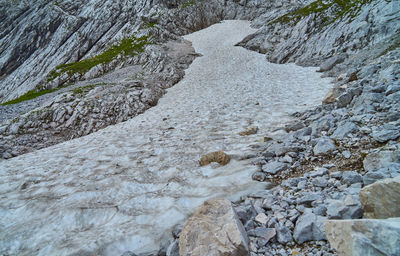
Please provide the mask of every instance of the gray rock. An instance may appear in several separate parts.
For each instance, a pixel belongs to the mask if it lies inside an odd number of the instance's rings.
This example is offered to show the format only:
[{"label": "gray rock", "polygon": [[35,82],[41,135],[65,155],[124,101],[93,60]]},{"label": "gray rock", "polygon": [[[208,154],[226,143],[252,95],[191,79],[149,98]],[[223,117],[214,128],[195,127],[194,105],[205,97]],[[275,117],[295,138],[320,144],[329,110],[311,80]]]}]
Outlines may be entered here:
[{"label": "gray rock", "polygon": [[352,122],[347,122],[342,125],[338,125],[338,127],[335,131],[331,136],[331,138],[338,139],[342,139],[346,137],[347,135],[352,133],[358,130],[358,126]]},{"label": "gray rock", "polygon": [[363,180],[364,185],[369,185],[379,180],[389,178],[393,178],[400,174],[400,163],[390,163],[386,168],[382,168],[377,170],[372,170],[368,172],[364,175]]},{"label": "gray rock", "polygon": [[274,226],[276,227],[275,228],[277,233],[277,238],[278,242],[282,244],[286,244],[292,242],[293,240],[292,233],[290,229],[286,226],[284,225],[278,224]]},{"label": "gray rock", "polygon": [[323,196],[318,193],[306,193],[303,197],[298,199],[297,202],[297,204],[302,204],[310,207],[313,202],[315,201],[319,201],[323,199]]},{"label": "gray rock", "polygon": [[326,214],[329,219],[353,219],[360,218],[363,216],[363,212],[361,204],[357,198],[354,196],[350,195],[345,198],[346,199],[336,200],[329,200],[327,206],[327,210]]},{"label": "gray rock", "polygon": [[316,145],[314,146],[313,151],[314,155],[318,156],[319,155],[325,155],[330,153],[336,150],[336,146],[333,140],[332,140],[327,137],[323,137],[318,140]]},{"label": "gray rock", "polygon": [[326,234],[331,246],[337,250],[338,255],[353,255],[358,256],[371,255],[400,255],[400,218],[385,219],[387,220],[375,219],[349,220],[331,221],[327,221],[325,225]]},{"label": "gray rock", "polygon": [[276,231],[275,228],[257,227],[259,228],[257,228],[250,230],[247,232],[249,236],[257,237],[258,238],[257,241],[260,246],[264,246],[276,235]]},{"label": "gray rock", "polygon": [[306,178],[302,177],[298,178],[290,178],[286,180],[282,181],[282,186],[290,188],[296,188],[299,182],[304,181],[306,181]]},{"label": "gray rock", "polygon": [[362,176],[357,172],[355,171],[345,171],[347,172],[343,172],[342,177],[342,181],[346,184],[352,184],[362,182],[363,180]]},{"label": "gray rock", "polygon": [[172,243],[171,243],[167,249],[166,254],[166,256],[179,256],[179,240],[176,240]]},{"label": "gray rock", "polygon": [[325,205],[320,205],[314,208],[313,209],[313,213],[320,216],[326,216],[327,209]]},{"label": "gray rock", "polygon": [[138,255],[130,251],[127,251],[125,252],[120,256],[136,256]]},{"label": "gray rock", "polygon": [[383,130],[372,132],[371,135],[376,141],[381,142],[386,142],[390,140],[394,140],[400,137],[400,130],[398,129],[392,129],[388,130],[384,129]]},{"label": "gray rock", "polygon": [[293,235],[294,238],[297,243],[302,244],[307,241],[313,241],[326,240],[326,237],[323,225],[327,219],[324,217],[318,216],[312,213],[305,213],[297,220]]},{"label": "gray rock", "polygon": [[252,175],[252,179],[258,181],[262,182],[263,181],[266,179],[266,174],[262,172],[256,172]]},{"label": "gray rock", "polygon": [[304,123],[303,123],[299,121],[294,121],[296,122],[293,122],[289,124],[285,125],[285,129],[287,132],[300,130],[301,129],[305,127]]},{"label": "gray rock", "polygon": [[349,90],[342,94],[336,99],[337,105],[339,108],[344,107],[345,107],[350,104],[353,98],[353,93]]},{"label": "gray rock", "polygon": [[287,169],[288,167],[289,166],[285,163],[280,162],[276,161],[272,161],[274,162],[270,162],[263,166],[263,168],[262,168],[264,172],[272,174],[276,174]]},{"label": "gray rock", "polygon": [[312,184],[315,186],[323,188],[327,187],[328,183],[328,180],[324,177],[316,177],[318,178],[314,178],[312,181]]},{"label": "gray rock", "polygon": [[335,65],[341,63],[345,60],[346,56],[342,55],[336,55],[332,57],[323,62],[320,66],[319,72],[323,72],[331,70]]},{"label": "gray rock", "polygon": [[328,170],[325,168],[320,168],[318,167],[314,169],[317,171],[313,171],[308,173],[309,175],[309,177],[315,177],[322,176],[326,174],[328,174]]},{"label": "gray rock", "polygon": [[346,159],[352,158],[351,157],[351,152],[346,150],[347,151],[343,151],[342,154]]},{"label": "gray rock", "polygon": [[364,211],[364,216],[367,218],[373,218],[382,219],[396,217],[400,217],[400,176],[395,177],[397,178],[386,179],[378,181],[371,185],[364,187],[360,192],[360,200],[362,204]]},{"label": "gray rock", "polygon": [[363,165],[364,169],[368,172],[368,171],[379,170],[379,169],[389,167],[393,165],[393,163],[400,163],[400,152],[396,151],[383,150],[379,150],[381,151],[369,153],[365,158],[363,161]]}]

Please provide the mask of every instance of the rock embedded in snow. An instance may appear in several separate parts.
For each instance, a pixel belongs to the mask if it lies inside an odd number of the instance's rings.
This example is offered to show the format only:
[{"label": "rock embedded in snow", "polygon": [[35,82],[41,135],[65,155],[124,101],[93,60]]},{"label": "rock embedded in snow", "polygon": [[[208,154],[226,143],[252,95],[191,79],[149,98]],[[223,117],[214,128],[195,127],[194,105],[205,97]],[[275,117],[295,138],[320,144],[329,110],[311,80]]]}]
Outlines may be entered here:
[{"label": "rock embedded in snow", "polygon": [[243,131],[238,134],[241,136],[246,136],[256,134],[258,131],[258,127],[256,126],[252,126],[254,127],[250,127]]},{"label": "rock embedded in snow", "polygon": [[188,221],[183,228],[179,240],[180,256],[197,256],[210,255],[221,256],[226,255],[239,256],[248,255],[248,237],[230,202],[225,199],[210,199],[197,208],[193,215]]},{"label": "rock embedded in snow", "polygon": [[400,217],[400,175],[395,178],[381,180],[363,188],[360,192],[360,200],[364,210],[364,214],[365,218],[370,218],[383,219],[387,218]]},{"label": "rock embedded in snow", "polygon": [[221,151],[215,151],[217,152],[212,152],[202,156],[200,160],[200,165],[203,166],[207,165],[213,162],[219,163],[221,165],[225,165],[229,163],[230,161],[230,157],[225,152]]}]

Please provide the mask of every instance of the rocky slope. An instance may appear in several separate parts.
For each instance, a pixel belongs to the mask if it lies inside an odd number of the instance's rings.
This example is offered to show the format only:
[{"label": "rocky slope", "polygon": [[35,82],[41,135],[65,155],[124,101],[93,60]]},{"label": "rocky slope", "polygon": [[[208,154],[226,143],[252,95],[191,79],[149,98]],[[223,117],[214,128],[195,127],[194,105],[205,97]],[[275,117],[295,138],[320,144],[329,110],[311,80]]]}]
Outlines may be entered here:
[{"label": "rocky slope", "polygon": [[[0,38],[2,67],[0,89],[3,96],[0,100],[4,102],[17,98],[17,104],[1,106],[0,120],[3,124],[0,129],[1,143],[0,148],[1,158],[9,158],[87,134],[110,125],[123,121],[142,112],[153,105],[163,93],[163,91],[181,79],[187,66],[193,59],[194,53],[170,46],[183,41],[179,36],[208,26],[223,19],[250,19],[256,17],[272,19],[291,9],[298,7],[304,2],[277,1],[270,4],[260,1],[233,2],[229,1],[159,1],[155,2],[121,1],[98,2],[38,1],[32,5],[24,1],[4,1],[0,7],[0,12],[9,13],[1,24],[10,31]],[[137,68],[129,72],[118,72],[119,75],[102,78],[103,73],[137,64]],[[48,22],[54,16],[58,17],[52,23],[54,27],[48,32]],[[43,93],[48,93],[32,100],[22,100]],[[140,97],[144,87],[147,96]],[[101,97],[101,103],[96,103],[95,97]],[[22,54],[20,49],[30,49]],[[85,79],[84,83],[74,83]],[[30,19],[35,21],[32,26]],[[36,15],[39,11],[42,15]]]}]

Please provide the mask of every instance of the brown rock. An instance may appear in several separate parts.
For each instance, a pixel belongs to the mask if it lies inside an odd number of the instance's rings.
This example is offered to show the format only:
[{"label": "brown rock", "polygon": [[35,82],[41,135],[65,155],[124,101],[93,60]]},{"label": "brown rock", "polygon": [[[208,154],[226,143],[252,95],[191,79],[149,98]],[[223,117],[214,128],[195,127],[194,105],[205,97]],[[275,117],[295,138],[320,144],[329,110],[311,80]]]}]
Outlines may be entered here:
[{"label": "brown rock", "polygon": [[364,218],[372,218],[383,219],[387,218],[400,217],[400,175],[395,178],[390,178],[379,181],[365,187],[360,191],[360,200],[363,207],[364,213]]},{"label": "brown rock", "polygon": [[215,198],[207,201],[202,205],[196,209],[194,214],[183,227],[179,240],[180,256],[203,256],[207,255],[218,256],[242,256],[249,255],[248,248],[248,238],[244,228],[231,204],[231,202],[225,199],[219,199]]},{"label": "brown rock", "polygon": [[334,93],[332,89],[331,89],[325,97],[322,102],[323,104],[327,104],[334,103],[336,100],[334,96]]},{"label": "brown rock", "polygon": [[252,135],[257,133],[258,131],[258,127],[256,126],[252,127],[250,127],[246,129],[246,130],[239,133],[239,135],[244,136]]},{"label": "brown rock", "polygon": [[210,164],[212,162],[216,162],[222,165],[225,165],[229,163],[230,162],[230,158],[227,154],[222,151],[217,151],[215,152],[209,153],[205,155],[202,156],[200,160],[200,165],[203,166]]}]

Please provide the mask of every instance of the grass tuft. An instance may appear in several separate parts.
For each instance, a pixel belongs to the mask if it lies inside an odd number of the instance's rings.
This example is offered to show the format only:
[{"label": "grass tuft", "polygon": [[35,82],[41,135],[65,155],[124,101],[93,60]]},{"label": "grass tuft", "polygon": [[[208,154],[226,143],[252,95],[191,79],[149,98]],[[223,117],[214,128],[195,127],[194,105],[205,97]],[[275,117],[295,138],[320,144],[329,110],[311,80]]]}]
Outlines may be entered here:
[{"label": "grass tuft", "polygon": [[47,80],[48,82],[52,81],[56,78],[66,73],[70,76],[77,74],[82,75],[86,73],[92,68],[100,64],[107,64],[111,62],[115,57],[119,55],[126,56],[133,56],[144,51],[144,47],[149,44],[149,36],[143,36],[138,38],[134,37],[122,39],[120,43],[112,46],[107,50],[102,53],[91,58],[86,59],[76,62],[72,63],[64,64],[57,66],[55,70],[51,71],[49,75]]},{"label": "grass tuft", "polygon": [[39,91],[34,90],[28,91],[28,92],[18,98],[9,101],[1,104],[1,105],[5,106],[6,105],[16,104],[21,102],[33,99],[43,95],[46,94],[56,91],[58,89],[48,89]]}]

